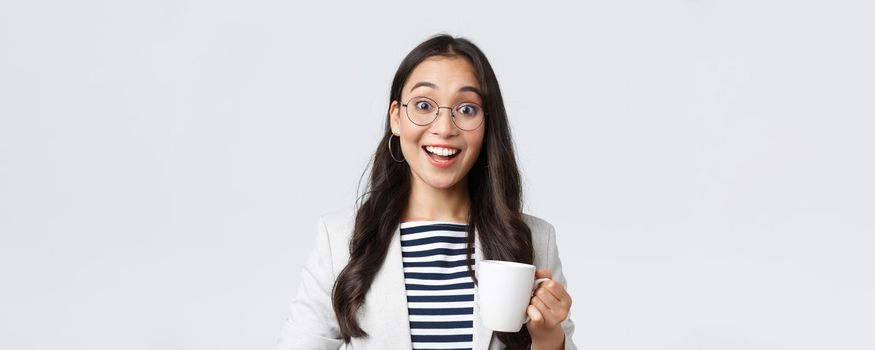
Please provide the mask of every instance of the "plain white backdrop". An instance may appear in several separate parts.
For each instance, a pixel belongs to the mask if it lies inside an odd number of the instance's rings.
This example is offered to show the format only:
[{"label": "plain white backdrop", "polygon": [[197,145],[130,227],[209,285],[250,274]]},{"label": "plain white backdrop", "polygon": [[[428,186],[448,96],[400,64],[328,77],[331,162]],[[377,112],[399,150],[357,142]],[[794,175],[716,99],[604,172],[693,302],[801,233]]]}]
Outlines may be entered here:
[{"label": "plain white backdrop", "polygon": [[0,349],[272,349],[306,257],[313,245],[318,214],[354,205],[359,179],[382,131],[392,75],[407,51],[439,31],[470,38],[487,53],[501,83],[524,177],[526,210],[555,224],[573,303],[580,349],[875,349],[875,256],[875,160],[874,5],[867,1],[591,1],[572,4],[443,1],[431,3],[244,1],[1,1],[0,6]]}]

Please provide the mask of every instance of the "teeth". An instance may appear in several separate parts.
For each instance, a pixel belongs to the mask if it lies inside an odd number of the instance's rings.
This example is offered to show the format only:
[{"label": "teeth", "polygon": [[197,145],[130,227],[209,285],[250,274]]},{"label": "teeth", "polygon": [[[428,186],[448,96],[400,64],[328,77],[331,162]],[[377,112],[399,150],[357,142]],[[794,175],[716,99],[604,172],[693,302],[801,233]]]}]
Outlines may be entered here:
[{"label": "teeth", "polygon": [[439,155],[446,156],[450,156],[455,154],[460,150],[454,149],[431,146],[426,146],[426,150],[432,153]]}]

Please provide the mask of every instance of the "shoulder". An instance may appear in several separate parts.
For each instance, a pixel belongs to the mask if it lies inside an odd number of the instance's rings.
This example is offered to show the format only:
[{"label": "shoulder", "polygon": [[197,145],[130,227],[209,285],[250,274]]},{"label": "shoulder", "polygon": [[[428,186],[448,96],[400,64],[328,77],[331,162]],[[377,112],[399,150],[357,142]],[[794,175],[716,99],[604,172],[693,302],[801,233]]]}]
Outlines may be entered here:
[{"label": "shoulder", "polygon": [[321,253],[323,253],[330,257],[333,272],[338,273],[342,270],[348,261],[349,257],[349,242],[354,228],[355,220],[355,211],[353,207],[346,209],[325,212],[319,216],[318,223],[318,228],[323,245]]},{"label": "shoulder", "polygon": [[354,222],[356,213],[354,208],[345,208],[325,212],[320,215],[320,221],[325,224],[332,226],[347,225]]},{"label": "shoulder", "polygon": [[345,208],[326,212],[320,215],[319,219],[320,229],[326,230],[330,240],[343,239],[348,239],[354,228],[356,212],[354,208]]},{"label": "shoulder", "polygon": [[536,250],[540,248],[547,248],[547,246],[555,241],[555,229],[553,225],[547,221],[539,217],[524,213],[523,212],[522,217],[524,221],[530,228],[532,236],[533,245]]},{"label": "shoulder", "polygon": [[549,235],[554,234],[555,231],[553,225],[546,220],[537,216],[525,213],[522,213],[522,217],[524,221],[529,227],[531,229],[533,236],[538,235]]},{"label": "shoulder", "polygon": [[[319,219],[320,230],[324,230],[325,234],[333,246],[346,245],[351,237],[355,223],[356,209],[351,207],[337,210],[329,211],[322,214]],[[531,230],[533,247],[536,253],[550,249],[550,245],[555,244],[555,228],[551,223],[540,217],[526,213],[522,213],[522,219]]]},{"label": "shoulder", "polygon": [[[320,217],[320,225],[324,225],[324,227],[332,238],[344,237],[348,237],[354,228],[356,212],[354,208],[347,208],[323,213]],[[551,239],[555,234],[554,226],[546,220],[540,217],[526,213],[522,213],[522,218],[532,232],[533,241],[537,241]]]},{"label": "shoulder", "polygon": [[550,253],[554,248],[556,243],[554,226],[546,220],[530,214],[523,213],[522,217],[524,221],[529,227],[531,231],[532,243],[535,261],[535,265],[544,267],[550,257]]}]

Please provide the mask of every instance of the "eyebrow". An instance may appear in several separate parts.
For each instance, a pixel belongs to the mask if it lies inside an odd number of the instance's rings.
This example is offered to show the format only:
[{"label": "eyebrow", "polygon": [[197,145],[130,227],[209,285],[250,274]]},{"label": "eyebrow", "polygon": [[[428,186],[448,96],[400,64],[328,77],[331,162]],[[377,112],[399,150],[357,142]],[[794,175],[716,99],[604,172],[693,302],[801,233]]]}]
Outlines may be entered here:
[{"label": "eyebrow", "polygon": [[[435,89],[440,89],[436,85],[430,82],[422,81],[415,84],[410,90],[411,92],[419,87],[429,87]],[[457,92],[473,92],[477,94],[482,97],[482,92],[477,88],[473,86],[462,86]]]}]

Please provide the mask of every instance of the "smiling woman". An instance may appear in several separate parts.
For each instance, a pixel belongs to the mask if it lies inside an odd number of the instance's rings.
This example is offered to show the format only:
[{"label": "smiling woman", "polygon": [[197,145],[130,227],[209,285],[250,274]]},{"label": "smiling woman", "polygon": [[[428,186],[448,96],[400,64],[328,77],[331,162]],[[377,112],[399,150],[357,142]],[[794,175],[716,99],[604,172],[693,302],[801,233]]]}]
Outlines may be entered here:
[{"label": "smiling woman", "polygon": [[[278,349],[337,349],[345,344],[355,349],[576,349],[571,337],[575,327],[568,317],[572,300],[567,292],[553,227],[542,219],[522,213],[521,183],[506,113],[495,73],[482,51],[467,39],[438,35],[415,47],[400,64],[391,86],[384,136],[376,148],[367,191],[354,211],[327,214],[322,217],[316,246],[305,267],[298,295],[293,301]],[[476,269],[481,260],[503,260],[535,265],[539,269],[535,277],[553,279],[538,286],[525,312],[531,320],[517,332],[494,332],[485,328],[479,317]]]}]

